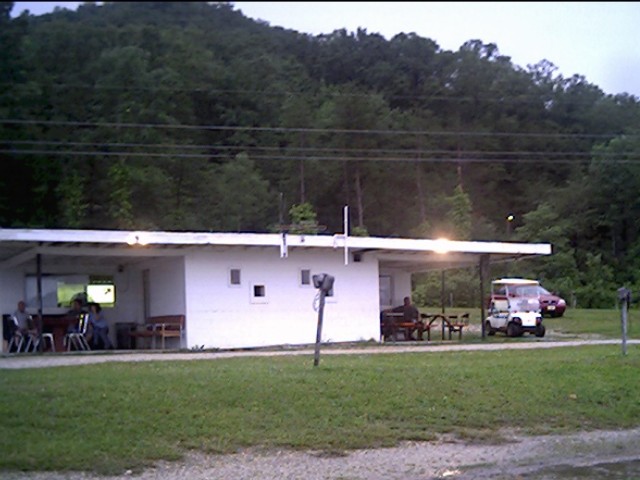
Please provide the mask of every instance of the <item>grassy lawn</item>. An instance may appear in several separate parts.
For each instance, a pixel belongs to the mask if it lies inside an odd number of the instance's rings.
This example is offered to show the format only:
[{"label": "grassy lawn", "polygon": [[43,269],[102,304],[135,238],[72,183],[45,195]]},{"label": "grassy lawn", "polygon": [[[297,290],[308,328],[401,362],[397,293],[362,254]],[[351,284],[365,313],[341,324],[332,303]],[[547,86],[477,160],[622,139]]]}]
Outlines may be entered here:
[{"label": "grassy lawn", "polygon": [[452,433],[464,438],[489,441],[499,440],[501,427],[514,427],[531,434],[596,429],[630,428],[640,425],[640,346],[630,345],[628,356],[622,356],[618,345],[547,349],[538,351],[438,352],[374,355],[326,355],[318,368],[313,368],[313,355],[139,363],[113,363],[57,368],[0,371],[0,470],[86,470],[115,474],[130,468],[136,471],[158,459],[178,459],[188,448],[211,452],[230,452],[249,446],[323,449],[329,451],[394,445],[403,440],[428,440],[440,433]]}]

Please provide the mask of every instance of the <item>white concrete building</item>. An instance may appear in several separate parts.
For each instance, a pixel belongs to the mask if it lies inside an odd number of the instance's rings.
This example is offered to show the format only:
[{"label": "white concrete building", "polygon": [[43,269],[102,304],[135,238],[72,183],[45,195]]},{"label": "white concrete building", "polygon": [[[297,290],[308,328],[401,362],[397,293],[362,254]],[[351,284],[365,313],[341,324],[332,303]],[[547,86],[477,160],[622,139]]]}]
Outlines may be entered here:
[{"label": "white concrete building", "polygon": [[326,273],[335,277],[333,296],[326,298],[322,336],[324,342],[380,341],[379,309],[402,303],[402,298],[411,293],[411,274],[415,272],[534,255],[552,254],[551,244],[539,244],[421,240],[393,238],[235,233],[139,232],[120,231],[0,229],[0,306],[3,314],[12,314],[18,301],[25,299],[29,313],[52,317],[67,312],[72,294],[87,293],[102,304],[115,342],[117,325],[127,323],[142,324],[148,316],[183,314],[187,317],[184,339],[170,339],[170,348],[244,348],[275,345],[315,343],[318,290],[313,287],[312,275]]}]

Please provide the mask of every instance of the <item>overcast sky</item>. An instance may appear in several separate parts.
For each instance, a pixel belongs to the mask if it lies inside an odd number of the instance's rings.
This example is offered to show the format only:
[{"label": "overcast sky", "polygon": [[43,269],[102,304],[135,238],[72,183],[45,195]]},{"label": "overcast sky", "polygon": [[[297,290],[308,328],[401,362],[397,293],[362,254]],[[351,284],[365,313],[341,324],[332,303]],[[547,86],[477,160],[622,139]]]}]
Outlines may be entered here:
[{"label": "overcast sky", "polygon": [[[233,2],[235,8],[250,18],[263,20],[269,24],[316,35],[344,28],[350,32],[362,28],[371,33],[378,33],[389,39],[399,33],[413,33],[434,40],[442,49],[456,51],[468,40],[476,40],[497,45],[500,54],[510,57],[514,64],[524,68],[545,59],[553,63],[563,77],[568,78],[575,74],[581,75],[608,94],[628,93],[640,97],[640,33],[640,2],[335,2]],[[56,5],[74,10],[80,2],[15,2],[14,16],[27,9],[34,15],[50,12]]]}]

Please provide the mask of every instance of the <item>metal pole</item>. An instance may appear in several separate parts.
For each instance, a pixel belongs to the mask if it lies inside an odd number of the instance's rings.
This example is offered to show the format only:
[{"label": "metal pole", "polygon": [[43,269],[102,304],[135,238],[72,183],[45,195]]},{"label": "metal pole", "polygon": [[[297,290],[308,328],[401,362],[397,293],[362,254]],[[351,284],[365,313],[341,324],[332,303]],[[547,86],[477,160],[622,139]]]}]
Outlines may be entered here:
[{"label": "metal pole", "polygon": [[482,339],[485,339],[486,335],[485,328],[485,286],[485,281],[488,275],[489,258],[488,254],[484,254],[480,256],[479,266],[480,288],[480,295],[481,325]]},{"label": "metal pole", "polygon": [[623,355],[627,355],[627,325],[628,325],[627,321],[628,305],[626,295],[622,302],[621,306],[622,328],[622,351]]},{"label": "metal pole", "polygon": [[622,351],[623,355],[627,355],[627,317],[631,294],[630,290],[629,290],[624,287],[618,288],[618,297],[620,301],[622,330]]},{"label": "metal pole", "polygon": [[444,316],[445,312],[445,270],[442,270],[441,275],[441,307],[442,313]]},{"label": "metal pole", "polygon": [[[42,283],[42,260],[41,255],[39,252],[36,256],[37,280],[37,289],[38,307],[37,322],[36,326],[38,335],[42,335],[42,331],[43,321],[42,317],[43,315],[43,306]],[[42,350],[43,346],[43,342],[39,342],[38,346],[40,351]]]},{"label": "metal pole", "polygon": [[622,306],[622,349],[623,355],[627,355],[627,310],[626,299]]},{"label": "metal pole", "polygon": [[343,210],[343,219],[344,227],[343,225],[344,237],[344,265],[348,265],[349,261],[348,248],[349,224],[349,207],[345,206]]},{"label": "metal pole", "polygon": [[314,362],[314,366],[318,366],[320,359],[320,348],[322,327],[323,317],[323,313],[324,309],[326,292],[324,289],[320,289],[320,297],[318,315],[317,331],[315,347]]}]

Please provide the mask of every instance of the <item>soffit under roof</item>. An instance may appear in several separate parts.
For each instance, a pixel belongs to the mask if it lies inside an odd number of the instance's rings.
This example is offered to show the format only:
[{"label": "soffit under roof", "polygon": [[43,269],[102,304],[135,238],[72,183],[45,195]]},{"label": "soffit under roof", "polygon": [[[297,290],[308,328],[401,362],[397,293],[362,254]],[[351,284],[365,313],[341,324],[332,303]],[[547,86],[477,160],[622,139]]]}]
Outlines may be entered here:
[{"label": "soffit under roof", "polygon": [[186,251],[212,248],[216,249],[255,248],[274,251],[274,255],[281,255],[286,244],[286,249],[322,249],[344,250],[347,242],[349,263],[354,261],[354,256],[365,258],[374,254],[382,267],[414,271],[436,270],[477,265],[481,255],[489,255],[492,262],[500,260],[510,260],[551,253],[551,245],[502,242],[447,242],[443,244],[441,240],[427,240],[369,237],[353,237],[318,235],[242,234],[218,234],[175,232],[150,232],[0,229],[0,268],[5,268],[33,261],[38,253],[47,261],[46,265],[60,264],[69,265],[99,265],[130,264],[147,258],[184,255]]}]

